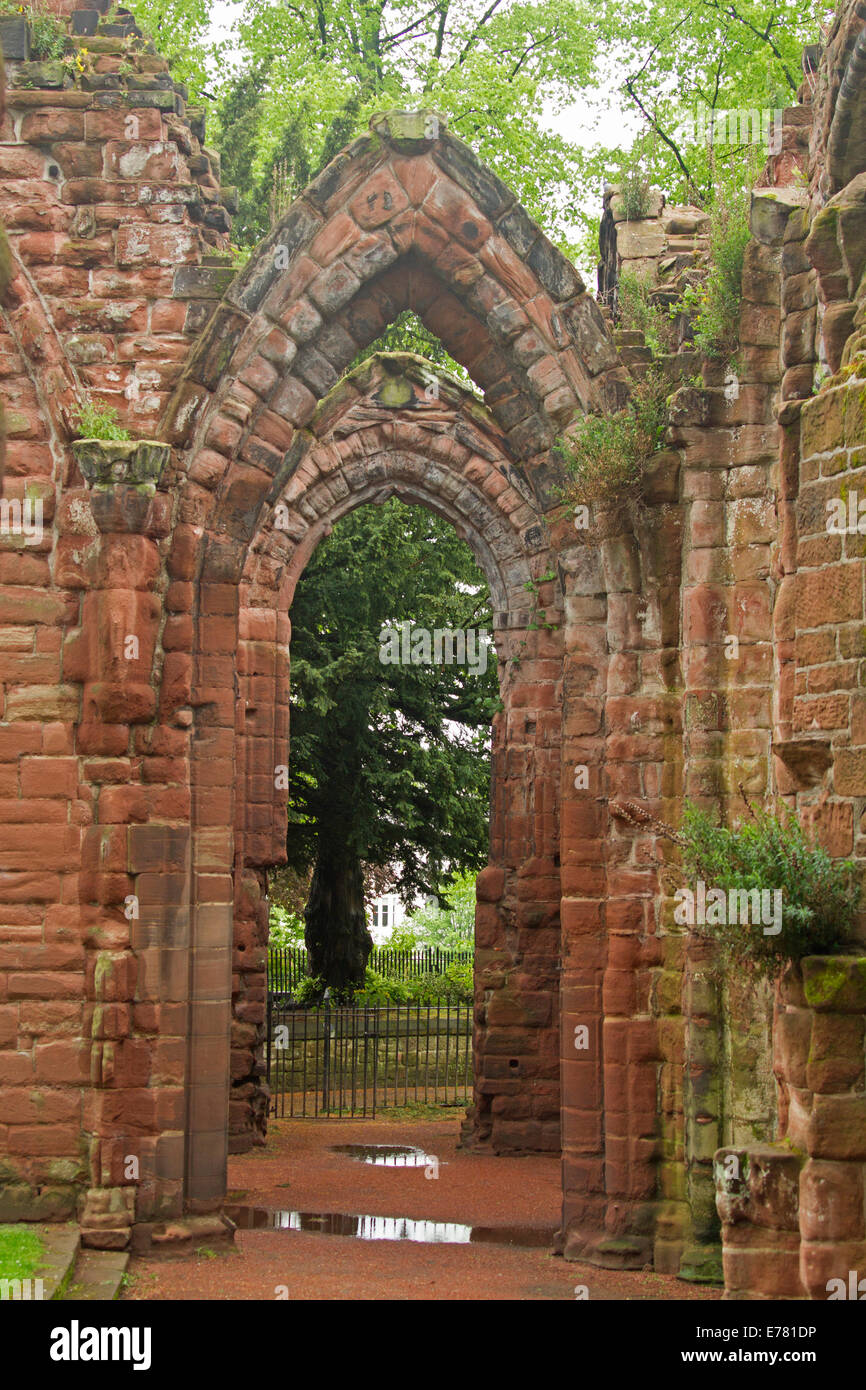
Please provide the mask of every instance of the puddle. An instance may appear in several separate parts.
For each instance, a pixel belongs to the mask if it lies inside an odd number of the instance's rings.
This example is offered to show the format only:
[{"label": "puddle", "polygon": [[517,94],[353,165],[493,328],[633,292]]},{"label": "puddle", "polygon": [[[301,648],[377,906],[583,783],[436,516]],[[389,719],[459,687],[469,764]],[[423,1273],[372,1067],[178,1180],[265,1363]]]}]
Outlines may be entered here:
[{"label": "puddle", "polygon": [[226,1206],[226,1213],[240,1229],[295,1230],[329,1235],[346,1236],[363,1240],[382,1240],[456,1244],[489,1243],[535,1248],[549,1248],[553,1242],[554,1230],[534,1227],[475,1227],[461,1223],[366,1214],[318,1213],[245,1206]]},{"label": "puddle", "polygon": [[355,1144],[330,1145],[330,1151],[345,1154],[366,1164],[391,1168],[411,1168],[424,1167],[432,1163],[438,1164],[438,1159],[415,1146],[379,1144],[373,1145]]}]

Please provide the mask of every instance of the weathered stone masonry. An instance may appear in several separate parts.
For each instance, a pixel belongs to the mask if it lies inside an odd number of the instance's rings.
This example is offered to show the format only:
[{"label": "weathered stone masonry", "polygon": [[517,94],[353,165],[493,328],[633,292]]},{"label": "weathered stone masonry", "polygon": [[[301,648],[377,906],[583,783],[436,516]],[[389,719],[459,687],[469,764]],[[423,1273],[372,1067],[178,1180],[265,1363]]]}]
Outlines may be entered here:
[{"label": "weathered stone masonry", "polygon": [[[12,273],[3,298],[0,367],[7,431],[6,499],[43,502],[44,537],[0,537],[0,1218],[79,1217],[90,1244],[166,1243],[194,1216],[218,1231],[227,1152],[264,1140],[262,1077],[266,870],[284,857],[285,815],[273,770],[287,761],[290,606],[296,580],[321,537],[351,507],[395,495],[439,511],[471,545],[493,592],[504,709],[495,725],[490,864],[479,880],[476,937],[476,1094],[464,1141],[513,1152],[563,1149],[563,1251],[573,1257],[706,1276],[717,1263],[722,1218],[730,1291],[768,1294],[780,1248],[799,1269],[826,1211],[824,1269],[857,1253],[831,1249],[856,1218],[802,1168],[810,1196],[766,1223],[722,1185],[717,1213],[712,1158],[725,1144],[739,1151],[786,1137],[814,1153],[794,1120],[808,1102],[783,1020],[806,1007],[795,979],[771,1003],[710,987],[705,948],[672,926],[668,845],[641,829],[642,810],[675,822],[684,796],[729,809],[738,787],[795,805],[833,853],[863,853],[859,821],[866,807],[862,540],[826,536],[821,518],[829,490],[857,485],[866,436],[863,295],[866,152],[861,147],[866,6],[846,6],[755,199],[741,322],[742,369],[734,382],[704,363],[702,389],[679,384],[698,365],[687,343],[665,363],[673,389],[667,450],[654,459],[638,526],[599,512],[581,534],[559,502],[555,440],[581,412],[616,410],[651,354],[631,335],[612,335],[579,277],[472,152],[422,114],[386,113],[309,187],[238,276],[226,246],[233,192],[223,188],[202,120],[129,20],[108,36],[76,10],[69,27],[94,60],[83,76],[27,61],[26,43],[7,59],[7,109],[0,132],[0,218],[9,232]],[[628,224],[606,199],[601,287],[611,290],[624,260],[667,292],[678,276],[700,274],[706,225],[697,210],[656,207],[646,223]],[[474,377],[484,403],[408,355],[383,355],[341,380],[348,365],[402,309],[412,308]],[[823,1127],[847,1126],[864,1102],[861,1064],[806,1079]],[[136,444],[74,444],[74,412],[87,393],[116,405]],[[855,1058],[864,1002],[847,995],[834,1043]],[[855,1122],[839,1182],[861,1181],[866,1147]],[[527,587],[547,575],[536,600],[553,629],[535,623]],[[842,1109],[822,1105],[823,1086],[841,1087]],[[757,1250],[745,1276],[730,1249]],[[740,661],[723,656],[729,634],[740,638]],[[590,790],[575,787],[574,766],[589,768]],[[822,1297],[818,1276],[797,1275],[813,1297]],[[590,1049],[574,1050],[575,1028],[587,1026]]]}]

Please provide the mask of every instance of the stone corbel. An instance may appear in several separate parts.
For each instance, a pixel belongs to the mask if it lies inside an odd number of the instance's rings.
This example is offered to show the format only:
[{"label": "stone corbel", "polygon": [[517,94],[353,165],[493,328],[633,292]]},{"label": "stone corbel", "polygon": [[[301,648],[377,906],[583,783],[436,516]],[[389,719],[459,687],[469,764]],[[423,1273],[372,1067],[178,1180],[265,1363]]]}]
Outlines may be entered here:
[{"label": "stone corbel", "polygon": [[81,641],[81,674],[85,681],[85,722],[95,719],[118,725],[148,722],[157,710],[153,666],[162,608],[155,589],[161,563],[156,541],[168,532],[170,500],[156,488],[171,454],[169,445],[156,441],[107,441],[87,439],[73,442],[72,449],[80,469],[90,487],[91,511],[101,534],[98,554],[95,558],[92,589],[83,597]]}]

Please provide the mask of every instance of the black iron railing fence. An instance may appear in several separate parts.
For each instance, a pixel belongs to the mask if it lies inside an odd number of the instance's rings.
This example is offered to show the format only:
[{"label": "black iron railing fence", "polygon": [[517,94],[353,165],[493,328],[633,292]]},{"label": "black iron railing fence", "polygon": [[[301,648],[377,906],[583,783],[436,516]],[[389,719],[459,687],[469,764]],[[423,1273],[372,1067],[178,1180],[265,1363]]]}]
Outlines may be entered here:
[{"label": "black iron railing fence", "polygon": [[[381,946],[374,948],[368,960],[368,966],[384,977],[403,980],[429,974],[441,974],[450,966],[456,964],[471,964],[473,960],[473,949],[448,949],[429,947],[402,950]],[[307,953],[305,947],[268,947],[268,990],[277,994],[291,994],[294,988],[307,974]]]},{"label": "black iron railing fence", "polygon": [[302,1007],[268,992],[267,1074],[271,1095],[271,1113],[278,1117],[311,1118],[333,1115],[373,1116],[381,1109],[419,1104],[461,1105],[469,1102],[472,1086],[472,1006],[465,1003],[406,1004],[371,1007],[323,1005],[317,1008]]}]

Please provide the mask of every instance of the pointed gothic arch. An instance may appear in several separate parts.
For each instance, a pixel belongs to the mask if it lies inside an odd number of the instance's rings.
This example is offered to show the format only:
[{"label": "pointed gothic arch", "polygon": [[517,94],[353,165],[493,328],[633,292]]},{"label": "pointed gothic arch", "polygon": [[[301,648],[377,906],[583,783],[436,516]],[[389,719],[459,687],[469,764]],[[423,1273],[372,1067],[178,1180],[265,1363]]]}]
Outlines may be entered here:
[{"label": "pointed gothic arch", "polygon": [[[572,265],[548,242],[503,184],[443,127],[411,113],[388,113],[336,160],[300,197],[230,288],[197,346],[166,414],[163,434],[175,444],[179,514],[168,565],[193,584],[196,650],[172,698],[192,705],[192,884],[208,884],[209,899],[193,891],[190,919],[190,1013],[185,1189],[187,1202],[215,1199],[223,1189],[225,1169],[225,1078],[230,1068],[239,1091],[255,1082],[255,1039],[245,1026],[246,1045],[229,1046],[228,1007],[232,986],[215,945],[240,930],[253,961],[265,928],[258,866],[282,861],[286,814],[273,792],[273,768],[287,760],[288,595],[323,528],[352,506],[388,493],[428,504],[459,526],[486,567],[498,605],[497,632],[522,670],[500,721],[492,798],[491,864],[479,884],[475,1139],[505,1150],[558,1149],[559,793],[561,774],[557,710],[562,658],[561,625],[534,630],[527,585],[537,586],[536,602],[561,617],[561,596],[546,535],[561,510],[552,446],[575,415],[621,401],[628,382],[599,311]],[[413,309],[482,388],[485,403],[440,381],[441,430],[424,429],[422,369],[399,368],[409,396],[397,410],[375,400],[387,363],[340,381],[351,361],[405,308]],[[273,508],[284,497],[296,508],[295,561],[286,564],[286,540],[274,535]],[[238,1107],[241,1127],[255,1126],[254,1101]],[[236,1006],[246,962],[234,955]],[[351,422],[364,409],[394,418]]]}]

